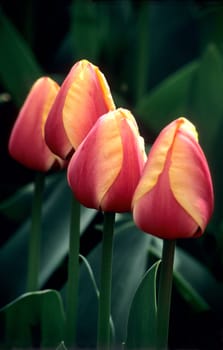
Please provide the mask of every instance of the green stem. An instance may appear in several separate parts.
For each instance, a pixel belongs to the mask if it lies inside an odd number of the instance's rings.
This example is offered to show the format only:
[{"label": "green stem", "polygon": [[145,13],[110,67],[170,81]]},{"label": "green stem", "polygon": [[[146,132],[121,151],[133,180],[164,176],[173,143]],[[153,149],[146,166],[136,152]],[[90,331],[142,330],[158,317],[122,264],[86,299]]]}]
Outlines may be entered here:
[{"label": "green stem", "polygon": [[163,243],[162,261],[161,266],[159,285],[158,299],[157,320],[157,349],[161,350],[167,349],[168,347],[169,320],[170,310],[171,297],[172,287],[173,265],[174,259],[175,246],[176,240],[164,240]]},{"label": "green stem", "polygon": [[113,239],[115,217],[115,213],[105,212],[104,215],[104,225],[102,247],[102,252],[101,275],[101,280],[99,302],[98,327],[98,335],[97,342],[98,350],[101,349],[105,350],[110,348],[110,326],[111,292],[112,270]]},{"label": "green stem", "polygon": [[69,244],[68,272],[67,296],[66,315],[66,346],[71,347],[76,346],[77,316],[78,294],[79,270],[79,257],[80,235],[80,204],[73,196],[72,200],[71,213],[70,229]]},{"label": "green stem", "polygon": [[42,201],[44,185],[44,181],[45,177],[44,173],[37,173],[36,176],[34,188],[34,192],[32,208],[31,231],[29,240],[28,255],[27,290],[29,292],[38,290],[38,283],[39,267],[40,253],[41,231],[41,217]]}]

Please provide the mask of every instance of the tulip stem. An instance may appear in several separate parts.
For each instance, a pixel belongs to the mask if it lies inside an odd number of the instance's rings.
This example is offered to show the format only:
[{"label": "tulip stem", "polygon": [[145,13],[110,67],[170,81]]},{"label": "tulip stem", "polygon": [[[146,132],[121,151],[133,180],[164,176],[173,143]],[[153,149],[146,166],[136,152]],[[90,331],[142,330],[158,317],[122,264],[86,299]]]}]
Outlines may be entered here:
[{"label": "tulip stem", "polygon": [[80,236],[80,204],[72,194],[71,216],[70,227],[69,245],[68,268],[67,298],[66,313],[66,346],[71,347],[76,346],[77,318],[78,295],[79,275],[79,258]]},{"label": "tulip stem", "polygon": [[172,287],[173,265],[176,240],[167,240],[167,239],[163,241],[162,261],[161,266],[159,284],[158,298],[157,321],[157,350],[164,350],[168,348],[169,319]]},{"label": "tulip stem", "polygon": [[115,217],[115,213],[105,212],[104,215],[104,225],[103,232],[102,251],[101,274],[101,280],[99,298],[98,328],[97,348],[101,350],[105,350],[110,348],[110,337],[111,339],[110,330],[111,296],[112,268],[113,241],[114,227]]},{"label": "tulip stem", "polygon": [[44,181],[45,177],[44,173],[37,172],[36,175],[34,187],[34,191],[32,207],[31,227],[31,231],[29,239],[28,254],[28,260],[27,283],[27,292],[39,290],[38,289],[39,264],[40,256],[41,229],[41,219],[42,201],[44,185]]}]

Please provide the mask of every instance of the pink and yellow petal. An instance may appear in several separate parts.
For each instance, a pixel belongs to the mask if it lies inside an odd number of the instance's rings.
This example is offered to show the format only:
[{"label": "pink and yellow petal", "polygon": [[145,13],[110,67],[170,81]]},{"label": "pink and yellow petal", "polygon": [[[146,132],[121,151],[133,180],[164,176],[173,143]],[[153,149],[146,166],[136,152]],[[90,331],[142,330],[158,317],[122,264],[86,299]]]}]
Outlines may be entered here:
[{"label": "pink and yellow petal", "polygon": [[186,131],[190,135],[197,139],[197,133],[195,128],[192,123],[191,123],[182,117],[175,120],[168,125],[161,131],[152,147],[150,152],[148,158],[143,174],[134,196],[133,201],[133,205],[141,197],[147,192],[150,191],[157,182],[160,174],[161,174],[165,165],[167,154],[169,150],[172,146],[179,128]]},{"label": "pink and yellow petal", "polygon": [[99,209],[102,199],[120,172],[123,157],[121,140],[117,122],[112,111],[105,116],[102,116],[97,122],[77,150],[73,156],[68,167],[68,181],[76,196],[82,204],[88,207]]},{"label": "pink and yellow petal", "polygon": [[203,232],[210,218],[213,211],[213,191],[210,173],[207,164],[204,154],[196,140],[186,133],[180,128],[174,143],[171,159],[171,164],[169,172],[170,180],[170,185],[174,196],[183,209],[193,218],[201,229],[201,233]]},{"label": "pink and yellow petal", "polygon": [[44,140],[45,138],[45,124],[48,117],[50,111],[58,93],[60,89],[59,85],[53,80],[47,77],[48,89],[47,93],[46,91],[47,98],[45,98],[45,101],[43,105],[42,116],[42,126],[41,124],[42,132],[42,136]]},{"label": "pink and yellow petal", "polygon": [[131,203],[132,197],[140,177],[143,168],[145,163],[146,159],[144,144],[143,139],[139,136],[138,129],[134,119],[129,111],[119,109],[120,115],[119,126],[122,143],[123,153],[123,157],[121,169],[120,173],[112,184],[110,188],[106,193],[102,200],[101,205],[104,211],[123,212],[127,212],[131,210]]},{"label": "pink and yellow petal", "polygon": [[52,151],[64,159],[68,158],[72,151],[77,148],[97,120],[100,116],[115,108],[108,85],[103,75],[98,68],[86,60],[81,60],[74,65],[67,76],[62,85],[59,93],[47,120],[45,133],[46,141]]},{"label": "pink and yellow petal", "polygon": [[198,137],[194,125],[184,118],[179,118],[170,124],[160,133],[150,152],[149,157],[142,176],[133,198],[133,213],[135,221],[140,228],[145,231],[163,238],[168,238],[193,237],[201,235],[205,228],[210,218],[213,211],[213,191],[211,177],[206,159],[198,143]]},{"label": "pink and yellow petal", "polygon": [[94,66],[96,77],[97,75],[98,83],[99,83],[98,88],[101,92],[102,90],[103,99],[107,110],[110,111],[114,110],[116,108],[114,103],[110,89],[106,79],[104,75],[97,66]]},{"label": "pink and yellow petal", "polygon": [[109,111],[116,109],[107,83],[103,75],[98,68],[85,60],[79,62],[78,66],[75,65],[73,69],[73,74],[70,75],[70,81],[69,88],[67,91],[62,113],[64,126],[67,136],[74,149],[76,149],[81,142],[95,123],[98,118]]},{"label": "pink and yellow petal", "polygon": [[49,110],[50,106],[53,102],[57,94],[59,87],[54,81],[47,77],[44,77],[37,80],[31,89],[23,106],[21,109],[10,136],[9,145],[9,151],[12,157],[24,165],[30,168],[41,171],[45,171],[49,170],[55,161],[55,157],[44,142],[43,135],[44,118],[47,110]]},{"label": "pink and yellow petal", "polygon": [[168,167],[160,176],[158,181],[155,186],[138,201],[133,208],[133,216],[135,221],[140,229],[148,233],[150,233],[158,237],[165,239],[174,239],[182,237],[191,237],[196,235],[198,227],[197,224],[189,214],[181,208],[181,207],[175,199],[170,189],[168,173]]},{"label": "pink and yellow petal", "polygon": [[69,86],[69,81],[65,80],[53,104],[46,121],[45,126],[45,139],[47,144],[51,151],[59,156],[64,159],[66,159],[71,151],[72,147],[67,137],[64,127],[62,117],[62,111],[64,102],[66,95],[67,90]]},{"label": "pink and yellow petal", "polygon": [[155,186],[164,168],[168,151],[172,145],[176,130],[176,126],[172,123],[164,129],[159,135],[152,147],[148,156],[148,158],[139,183],[133,197],[132,205],[134,206],[135,203]]}]

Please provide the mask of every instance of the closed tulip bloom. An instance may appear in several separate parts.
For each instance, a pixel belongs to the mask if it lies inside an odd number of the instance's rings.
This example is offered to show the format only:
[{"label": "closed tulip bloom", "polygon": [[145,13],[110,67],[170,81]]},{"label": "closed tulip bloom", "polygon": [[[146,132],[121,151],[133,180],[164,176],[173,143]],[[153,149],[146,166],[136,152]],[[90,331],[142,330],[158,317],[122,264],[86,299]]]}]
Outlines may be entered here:
[{"label": "closed tulip bloom", "polygon": [[213,211],[214,199],[212,183],[211,177],[205,156],[201,148],[198,143],[198,137],[194,125],[184,118],[179,118],[171,123],[165,128],[161,132],[151,149],[141,178],[134,194],[132,205],[134,220],[137,226],[144,231],[153,235],[166,239],[197,237],[203,233],[209,221]]},{"label": "closed tulip bloom", "polygon": [[139,134],[138,128],[135,120],[131,113],[127,110],[121,108],[108,113],[99,118],[96,123],[87,136],[78,148],[72,157],[68,167],[68,182],[75,196],[84,206],[111,212],[127,212],[131,210],[131,202],[133,194],[140,177],[146,158],[144,147],[144,140]]},{"label": "closed tulip bloom", "polygon": [[48,77],[41,77],[34,83],[20,111],[11,133],[9,141],[9,152],[12,157],[26,167],[39,171],[46,171],[55,166],[63,167],[64,162],[55,155],[51,151],[46,144],[44,138],[44,125],[50,109],[59,90],[58,84]]},{"label": "closed tulip bloom", "polygon": [[81,60],[74,65],[67,76],[62,85],[59,93],[51,110],[45,126],[45,137],[48,145],[52,151],[64,159],[68,158],[73,151],[77,148],[99,117],[111,110],[115,110],[115,106],[110,91],[109,87],[104,76],[100,71],[98,67],[85,60]]}]

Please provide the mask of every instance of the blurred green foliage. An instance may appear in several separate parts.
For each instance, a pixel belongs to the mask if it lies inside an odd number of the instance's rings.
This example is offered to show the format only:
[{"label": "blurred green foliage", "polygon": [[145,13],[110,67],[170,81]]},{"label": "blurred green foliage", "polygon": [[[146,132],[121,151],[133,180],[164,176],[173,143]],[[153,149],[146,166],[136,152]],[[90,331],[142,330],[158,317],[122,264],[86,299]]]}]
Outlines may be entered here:
[{"label": "blurred green foliage", "polygon": [[[16,297],[28,312],[23,314],[23,321],[16,319],[22,330],[35,325],[41,334],[43,318],[48,318],[47,331],[51,332],[52,344],[62,349],[64,346],[58,332],[62,327],[60,304],[64,301],[67,273],[68,234],[71,195],[67,185],[65,173],[48,175],[44,199],[40,281],[42,293],[20,296],[25,292],[26,278],[27,245],[30,223],[30,206],[33,188],[32,183],[34,174],[8,158],[7,143],[11,128],[28,91],[35,79],[44,74],[51,76],[60,83],[76,61],[84,57],[98,65],[107,78],[117,105],[131,109],[140,125],[140,129],[148,145],[152,143],[161,129],[172,120],[183,114],[197,126],[201,145],[207,156],[213,177],[216,201],[214,216],[203,237],[195,240],[178,241],[176,254],[170,328],[170,348],[219,349],[223,347],[222,339],[223,323],[223,163],[222,158],[223,140],[222,136],[223,120],[223,6],[221,2],[210,2],[136,1],[130,0],[108,1],[73,0],[61,1],[24,0],[16,4],[12,1],[3,1],[0,10],[0,86],[1,144],[0,157],[1,161],[0,188],[0,279],[1,283],[0,294],[0,344],[4,349],[6,338],[5,327],[14,328],[15,318],[7,315],[16,315],[20,305],[13,301]],[[161,250],[160,241],[139,231],[132,222],[130,215],[121,215],[117,217],[114,254],[112,301],[112,316],[115,328],[115,343],[120,344],[127,338],[130,346],[133,341],[127,334],[128,327],[132,332],[134,316],[140,308],[140,300],[135,299],[128,324],[129,309],[137,287],[147,270],[160,255]],[[78,323],[78,346],[95,347],[97,311],[97,295],[86,265],[81,262]],[[88,259],[98,285],[100,264],[101,214],[82,207],[81,236],[81,253]],[[44,345],[44,336],[27,336],[28,346]],[[10,337],[14,347],[19,346],[19,339]],[[51,298],[55,298],[58,308],[53,306]],[[38,313],[29,314],[38,308]],[[57,291],[45,291],[49,288]],[[50,321],[56,319],[58,324]]]}]

